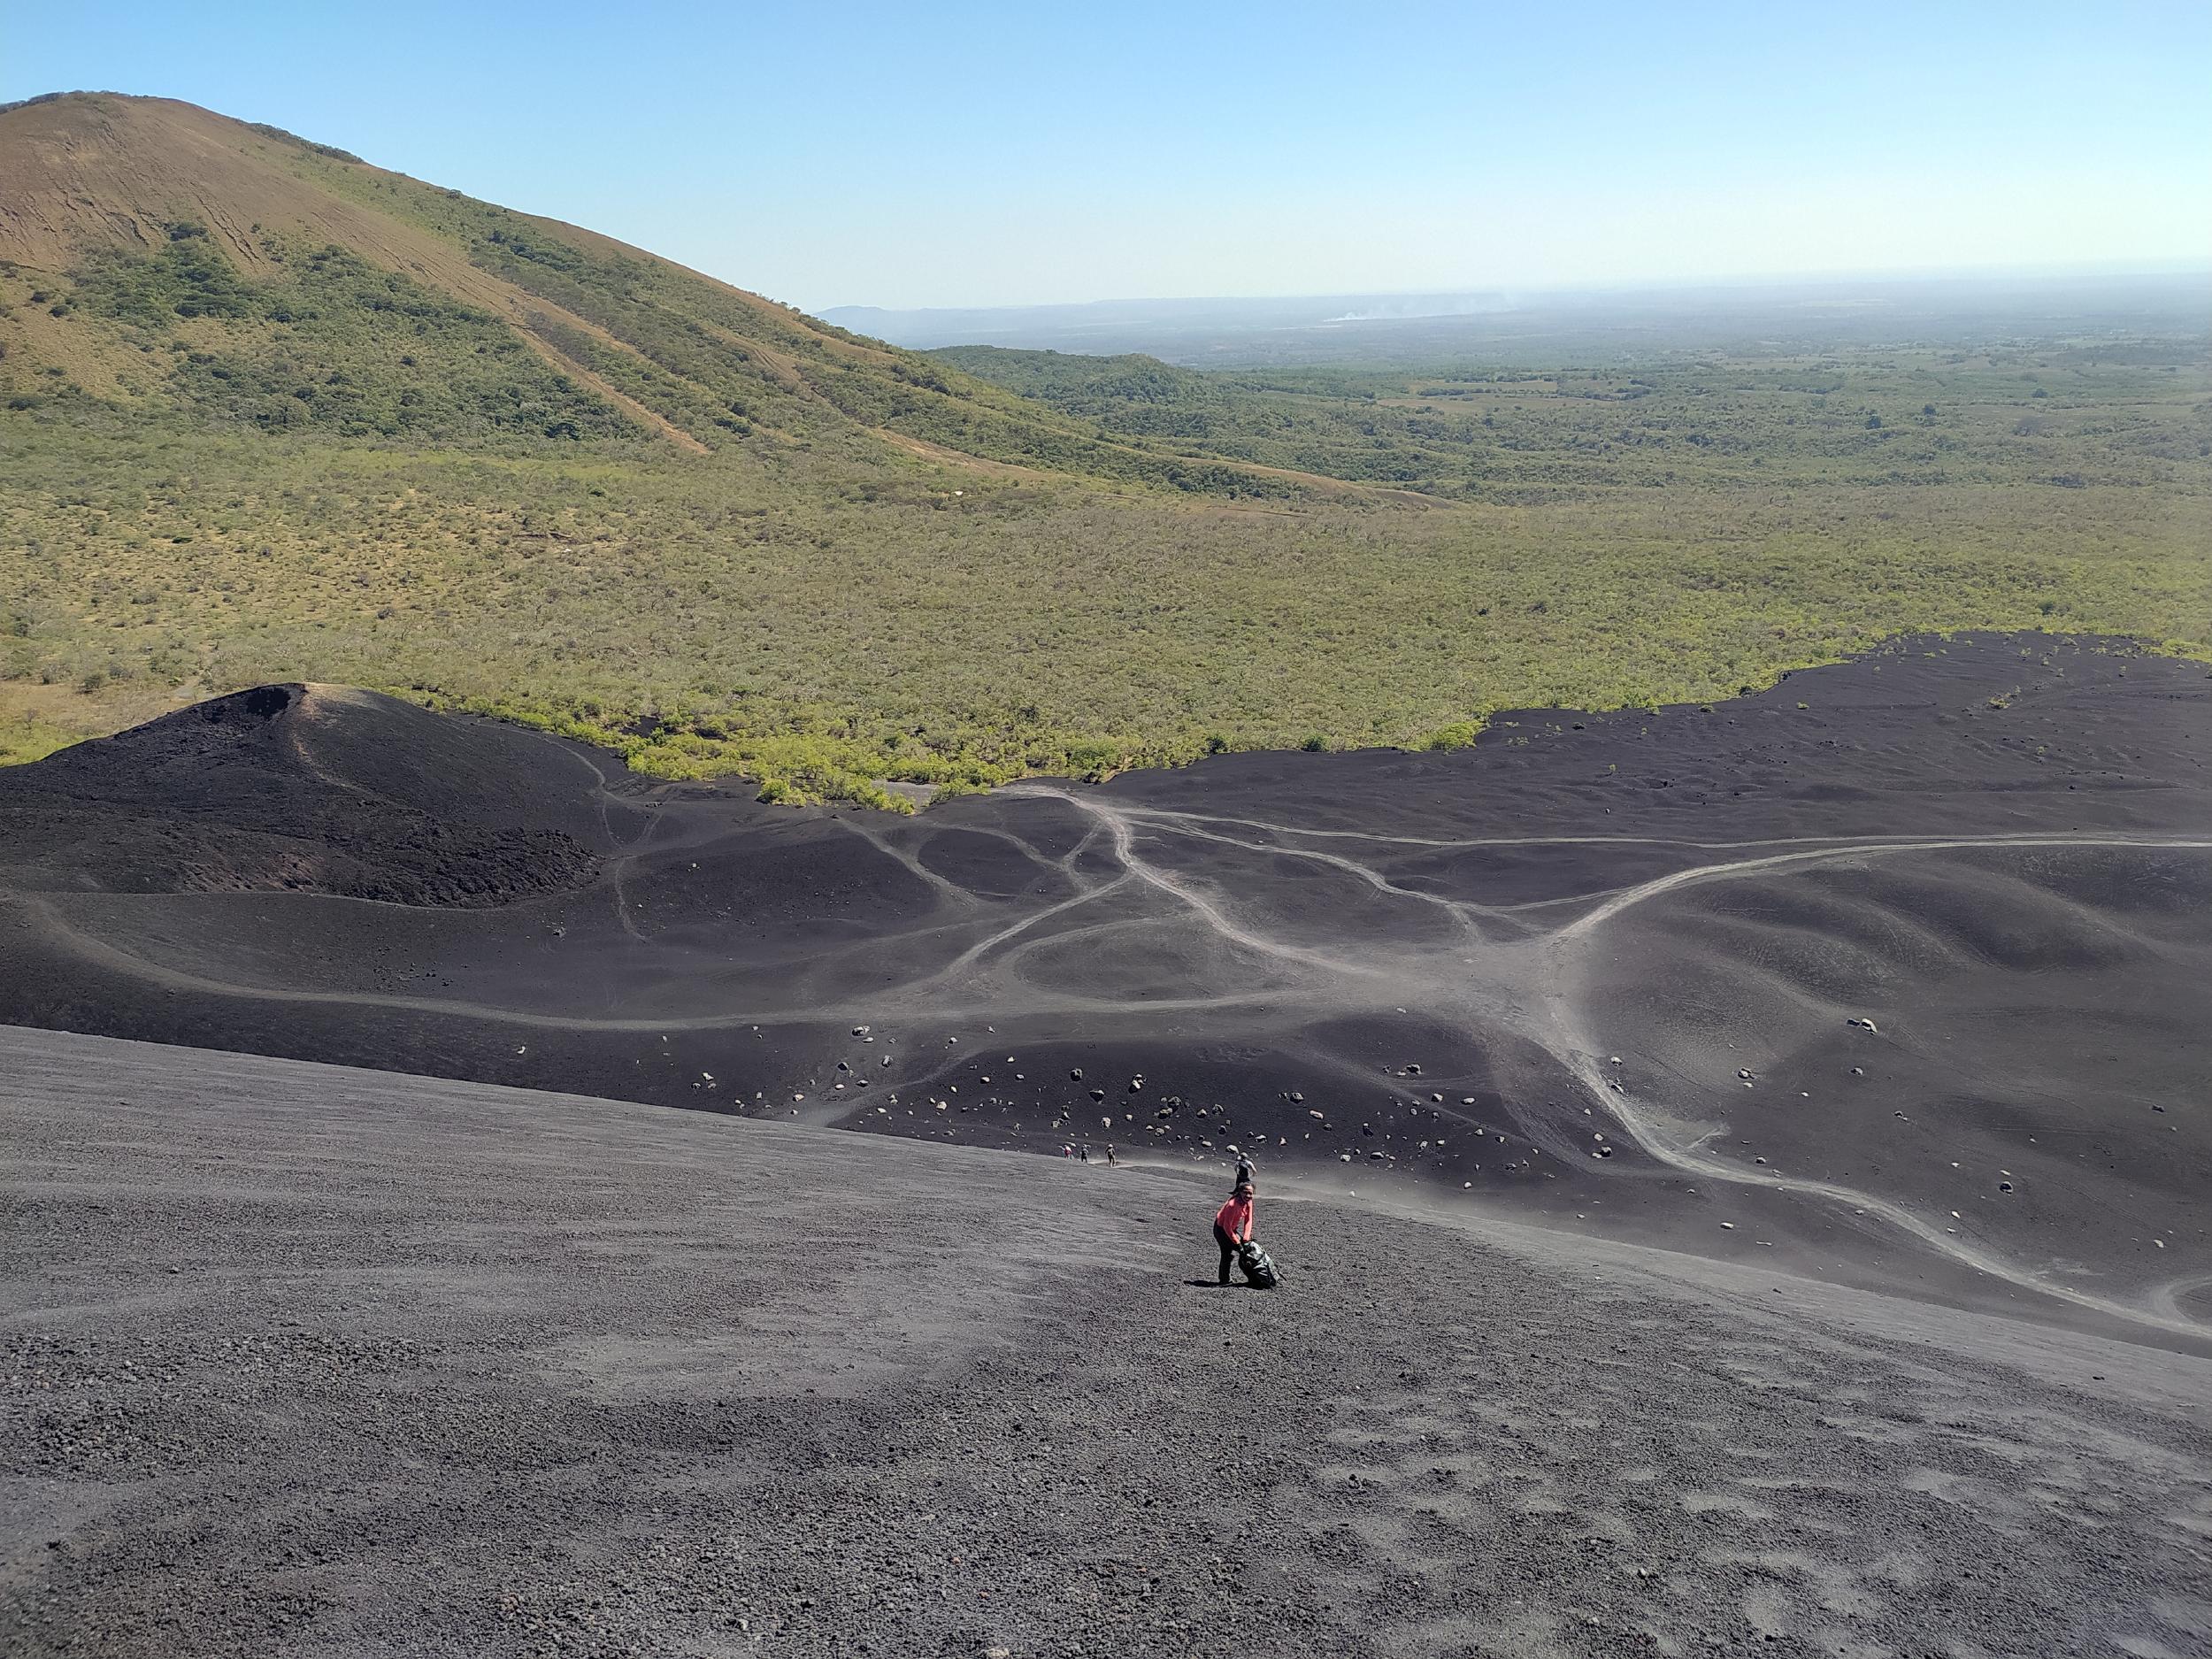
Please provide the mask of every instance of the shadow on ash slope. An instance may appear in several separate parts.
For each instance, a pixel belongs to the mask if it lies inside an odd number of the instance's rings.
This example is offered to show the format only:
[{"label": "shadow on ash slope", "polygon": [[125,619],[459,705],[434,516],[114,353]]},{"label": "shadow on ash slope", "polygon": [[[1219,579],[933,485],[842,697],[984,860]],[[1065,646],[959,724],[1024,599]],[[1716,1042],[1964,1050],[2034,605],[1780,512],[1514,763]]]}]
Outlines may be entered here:
[{"label": "shadow on ash slope", "polygon": [[1445,1203],[1949,1300],[2108,1318],[2200,1340],[2212,1314],[2212,703],[2203,667],[2043,637],[1910,642],[1705,711],[1509,714],[1472,752],[1240,756],[1094,787],[1037,782],[914,818],[764,808],[733,793],[651,784],[579,745],[334,688],[263,687],[0,776],[0,1020],[1036,1150],[1112,1141],[1124,1159],[1218,1170],[1237,1150],[1258,1156],[1274,1192],[1297,1181],[1379,1202]]}]

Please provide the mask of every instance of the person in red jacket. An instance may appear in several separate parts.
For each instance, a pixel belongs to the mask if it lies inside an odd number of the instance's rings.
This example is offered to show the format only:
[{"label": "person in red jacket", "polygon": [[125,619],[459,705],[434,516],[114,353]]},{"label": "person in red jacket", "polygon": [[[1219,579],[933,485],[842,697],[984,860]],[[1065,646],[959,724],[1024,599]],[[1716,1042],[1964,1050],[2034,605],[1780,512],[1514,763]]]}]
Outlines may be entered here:
[{"label": "person in red jacket", "polygon": [[1219,1249],[1218,1283],[1224,1286],[1229,1285],[1232,1262],[1240,1243],[1250,1240],[1253,1235],[1254,1187],[1249,1181],[1239,1181],[1233,1194],[1217,1211],[1213,1223],[1213,1234]]}]

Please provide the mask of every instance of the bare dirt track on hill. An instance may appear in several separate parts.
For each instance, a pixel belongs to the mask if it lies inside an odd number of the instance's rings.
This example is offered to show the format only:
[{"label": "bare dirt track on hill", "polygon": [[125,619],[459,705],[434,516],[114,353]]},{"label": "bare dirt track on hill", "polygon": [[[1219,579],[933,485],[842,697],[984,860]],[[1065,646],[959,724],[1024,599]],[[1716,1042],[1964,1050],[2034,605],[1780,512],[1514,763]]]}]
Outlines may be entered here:
[{"label": "bare dirt track on hill", "polygon": [[2202,1332],[2212,1281],[2212,1126],[2202,1105],[2212,1025],[2212,740],[2202,666],[2033,635],[1908,643],[1712,710],[1506,715],[1471,752],[1241,756],[1092,787],[1038,781],[902,819],[856,811],[787,811],[701,787],[651,786],[578,745],[325,688],[249,693],[0,777],[0,1018],[23,1023],[556,1088],[965,1143],[1046,1150],[1087,1142],[1139,1162],[1219,1167],[1241,1150],[1271,1173],[1373,1200],[1471,1204],[1578,1231],[2181,1342]]},{"label": "bare dirt track on hill", "polygon": [[1479,1219],[1455,1229],[1320,1202],[1262,1201],[1262,1229],[1291,1275],[1278,1293],[1214,1290],[1203,1226],[1217,1183],[460,1083],[27,1031],[0,1031],[0,1128],[12,1151],[0,1251],[0,1643],[12,1654],[1259,1655],[1604,1656],[1624,1654],[2200,1655],[2212,1633],[2212,1449],[2202,1421],[2208,1358]]}]

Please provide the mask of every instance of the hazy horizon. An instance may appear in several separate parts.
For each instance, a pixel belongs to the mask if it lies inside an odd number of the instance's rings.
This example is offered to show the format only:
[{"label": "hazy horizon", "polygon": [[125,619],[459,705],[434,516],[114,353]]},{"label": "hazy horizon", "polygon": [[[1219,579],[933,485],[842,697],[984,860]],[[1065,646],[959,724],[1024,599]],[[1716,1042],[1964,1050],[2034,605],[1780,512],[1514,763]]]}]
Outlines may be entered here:
[{"label": "hazy horizon", "polygon": [[803,307],[963,308],[1081,303],[1105,296],[1339,294],[1689,285],[1831,273],[2211,263],[2212,111],[2198,72],[2212,57],[2212,12],[2174,4],[1958,5],[1911,19],[1909,41],[1851,17],[1704,5],[1661,14],[1620,4],[1569,14],[1405,4],[1377,12],[1354,30],[1324,7],[1122,8],[1078,15],[987,4],[926,12],[865,4],[819,20],[772,9],[662,4],[626,13],[618,28],[574,3],[452,12],[419,3],[301,9],[249,0],[216,32],[200,8],[150,2],[50,10],[18,19],[0,75],[0,100],[84,88],[167,96],[291,130],[472,196],[587,227]]},{"label": "hazy horizon", "polygon": [[[1425,285],[1386,286],[1359,289],[1259,290],[1244,292],[1103,294],[1065,299],[1021,299],[909,305],[885,304],[865,300],[790,301],[812,315],[866,311],[899,313],[1018,311],[1136,305],[1289,303],[1348,299],[1471,299],[1497,297],[1507,306],[1548,299],[1626,297],[1741,291],[1772,292],[1829,286],[1939,285],[1959,283],[2046,283],[2212,280],[2212,253],[2200,258],[1991,266],[1967,265],[1946,267],[1839,269],[1712,276],[1670,280],[1633,277],[1591,283]],[[1404,313],[1408,318],[1453,314],[1440,312]]]},{"label": "hazy horizon", "polygon": [[1187,366],[1286,366],[1329,362],[1517,362],[1536,355],[1611,356],[1623,349],[1809,349],[1927,335],[1985,338],[2045,327],[2062,314],[2077,327],[2202,336],[2212,319],[2212,271],[2167,270],[1917,273],[1659,286],[1348,295],[1133,298],[1058,304],[933,308],[822,307],[823,320],[912,349],[982,346],[1099,356],[1140,353]]}]

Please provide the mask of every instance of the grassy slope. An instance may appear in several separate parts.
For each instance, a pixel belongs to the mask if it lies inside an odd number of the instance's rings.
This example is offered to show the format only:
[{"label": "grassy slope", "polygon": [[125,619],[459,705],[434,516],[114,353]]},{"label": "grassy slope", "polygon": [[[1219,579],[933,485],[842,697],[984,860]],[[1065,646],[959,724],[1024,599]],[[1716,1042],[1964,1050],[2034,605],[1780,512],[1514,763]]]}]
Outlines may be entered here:
[{"label": "grassy slope", "polygon": [[1211,737],[1242,744],[1411,742],[1503,705],[1710,698],[1901,628],[2039,626],[2164,636],[2202,654],[2212,606],[2200,497],[2139,488],[1877,488],[1831,482],[1768,491],[1621,488],[1540,508],[1472,506],[1431,513],[1308,508],[1291,513],[982,478],[954,498],[921,466],[795,476],[731,457],[500,457],[410,448],[334,449],[307,436],[222,435],[49,409],[17,426],[10,488],[0,497],[0,545],[22,550],[26,596],[0,618],[0,673],[117,692],[151,680],[211,688],[282,677],[399,687],[539,712],[677,717],[697,734],[641,757],[666,770],[725,765],[831,792],[853,775],[987,780],[1029,769],[1083,771],[1198,753]]},{"label": "grassy slope", "polygon": [[[1210,379],[1136,359],[967,363],[1004,384],[863,342],[630,250],[264,135],[239,164],[268,219],[150,217],[143,247],[84,250],[70,269],[0,272],[0,370],[19,408],[0,411],[0,756],[136,718],[148,703],[280,677],[350,681],[506,711],[616,739],[641,764],[676,775],[740,769],[782,794],[860,795],[885,775],[958,785],[1184,758],[1217,745],[1455,741],[1499,706],[1709,699],[1901,629],[2037,626],[2131,633],[2208,654],[2207,376],[2200,343],[2051,338],[1793,357],[1663,354],[1651,363]],[[1461,501],[1425,511],[1241,468],[1235,462],[1406,480]],[[277,216],[296,188],[353,242],[335,257]]]}]

